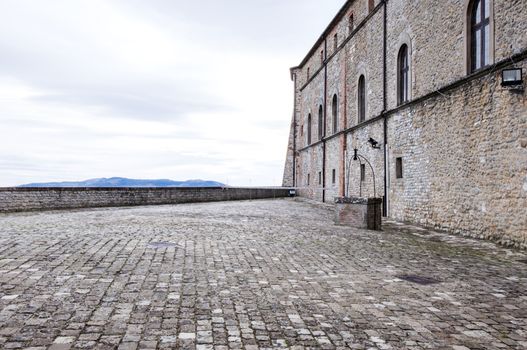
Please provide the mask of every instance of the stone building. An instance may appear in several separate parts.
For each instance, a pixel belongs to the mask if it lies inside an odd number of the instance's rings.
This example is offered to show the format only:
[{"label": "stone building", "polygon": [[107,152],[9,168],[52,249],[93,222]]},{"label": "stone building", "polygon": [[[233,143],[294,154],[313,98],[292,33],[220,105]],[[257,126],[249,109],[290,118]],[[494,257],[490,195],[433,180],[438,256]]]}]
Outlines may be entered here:
[{"label": "stone building", "polygon": [[[473,236],[498,240],[505,244],[527,247],[527,101],[523,81],[527,66],[527,0],[348,0],[298,66],[290,69],[294,85],[294,109],[284,174],[283,186],[295,186],[301,196],[331,203],[336,196],[382,196],[384,214],[395,219],[417,223]],[[352,161],[354,149],[371,163]]]}]

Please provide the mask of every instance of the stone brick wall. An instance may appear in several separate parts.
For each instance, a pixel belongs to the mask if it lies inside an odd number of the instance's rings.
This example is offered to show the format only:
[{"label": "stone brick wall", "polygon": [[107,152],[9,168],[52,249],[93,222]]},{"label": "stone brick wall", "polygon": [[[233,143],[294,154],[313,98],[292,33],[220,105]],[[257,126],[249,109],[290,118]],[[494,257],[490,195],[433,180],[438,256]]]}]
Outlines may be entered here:
[{"label": "stone brick wall", "polygon": [[[483,238],[496,240],[506,244],[527,246],[527,100],[524,93],[514,92],[499,85],[502,74],[498,71],[465,84],[445,94],[434,97],[421,104],[403,109],[389,117],[389,146],[390,216],[400,220],[409,221]],[[395,157],[403,157],[403,179],[395,179]],[[520,63],[526,71],[527,59]]]},{"label": "stone brick wall", "polygon": [[294,158],[295,138],[294,140],[295,128],[295,124],[294,126],[295,121],[293,116],[291,123],[290,132],[286,154],[286,158],[283,177],[282,185],[288,187],[293,187],[294,183],[293,179],[295,175],[294,174],[294,169],[295,165],[293,160]]},{"label": "stone brick wall", "polygon": [[9,212],[80,208],[97,207],[152,205],[237,200],[244,200],[287,197],[290,191],[285,188],[232,188],[227,188],[0,188],[0,212]]}]

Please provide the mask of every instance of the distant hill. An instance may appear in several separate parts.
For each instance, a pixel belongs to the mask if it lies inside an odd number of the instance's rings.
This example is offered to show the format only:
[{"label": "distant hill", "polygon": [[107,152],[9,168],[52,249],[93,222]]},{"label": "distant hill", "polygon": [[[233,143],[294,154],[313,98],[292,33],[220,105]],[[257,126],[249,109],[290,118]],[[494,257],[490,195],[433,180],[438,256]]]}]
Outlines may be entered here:
[{"label": "distant hill", "polygon": [[113,177],[111,178],[103,178],[91,179],[83,181],[73,182],[60,182],[38,183],[25,184],[17,187],[105,187],[109,188],[122,187],[227,187],[223,184],[215,181],[196,180],[174,181],[166,179],[148,180],[129,179],[127,178]]}]

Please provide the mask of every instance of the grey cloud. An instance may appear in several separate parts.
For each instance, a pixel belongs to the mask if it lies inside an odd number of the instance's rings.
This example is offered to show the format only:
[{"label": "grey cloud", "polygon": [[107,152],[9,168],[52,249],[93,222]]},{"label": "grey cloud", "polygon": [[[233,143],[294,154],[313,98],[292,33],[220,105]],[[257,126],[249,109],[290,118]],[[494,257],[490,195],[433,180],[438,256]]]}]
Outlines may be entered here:
[{"label": "grey cloud", "polygon": [[[148,10],[144,13],[155,14],[169,23],[176,18],[196,22],[197,31],[190,33],[210,45],[222,47],[248,49],[256,51],[272,51],[276,52],[306,50],[312,45],[325,28],[329,20],[326,16],[314,15],[321,13],[320,8],[324,7],[328,13],[335,14],[344,3],[344,0],[295,0],[279,1],[269,0],[265,1],[225,0],[221,1],[213,0],[189,1],[175,0],[156,0],[145,2],[141,0],[126,0],[127,4],[132,2],[136,9]],[[298,21],[304,17],[306,21]],[[306,35],[313,32],[316,34]]]},{"label": "grey cloud", "polygon": [[149,120],[180,120],[190,113],[205,112],[219,112],[234,111],[234,107],[229,106],[219,103],[214,103],[214,99],[206,97],[199,93],[193,94],[175,92],[174,96],[162,96],[161,93],[166,94],[166,91],[160,91],[159,96],[152,96],[152,91],[150,90],[143,94],[127,92],[126,89],[110,91],[103,91],[95,89],[89,90],[77,90],[73,89],[65,91],[55,91],[51,94],[42,95],[31,98],[38,102],[60,104],[81,107],[102,107],[108,111],[108,115],[119,118],[129,118]]},{"label": "grey cloud", "polygon": [[[26,139],[0,138],[0,183],[29,182],[44,180],[63,180],[107,176],[137,177],[152,168],[165,169],[168,165],[214,167],[215,173],[243,183],[243,178],[251,177],[256,184],[270,184],[268,175],[280,173],[284,162],[259,161],[269,157],[269,140],[283,128],[286,142],[291,112],[287,106],[270,104],[276,84],[290,85],[287,68],[300,61],[345,0],[266,0],[258,1],[236,0],[147,0],[45,0],[1,0],[0,8],[0,88],[9,88],[6,82],[11,80],[37,92],[29,100],[21,99],[15,107],[6,100],[0,100],[0,122],[11,135],[25,135]],[[140,40],[127,32],[122,39],[132,46],[137,42],[143,43],[159,33],[169,44],[177,47],[176,58],[185,58],[176,62],[162,60],[159,65],[147,63],[143,68],[140,59],[127,66],[120,61],[135,57],[122,56],[117,42],[104,40],[111,36],[113,15],[126,20],[127,24],[143,21],[156,30]],[[207,121],[217,115],[243,115],[241,105],[236,105],[236,95],[262,89],[262,85],[270,94],[258,92],[262,104],[255,103],[254,109],[272,118],[260,120],[251,117],[239,124],[260,128],[261,132],[248,139],[239,125],[222,125],[224,133],[215,139],[207,124],[194,120],[189,124],[189,115],[202,114]],[[81,122],[62,123],[68,110],[80,111],[72,119],[98,112],[110,121],[154,121],[166,124],[176,130],[170,134],[159,132],[157,126],[148,131],[136,130],[129,136],[126,131],[97,128],[84,130]],[[152,139],[192,140],[193,154],[166,150],[127,152],[114,140],[120,137],[148,142]],[[275,82],[245,79],[259,69],[264,72],[267,58],[276,60],[275,65],[283,66],[283,81]],[[247,85],[230,87],[234,91],[219,91],[215,76],[232,77],[234,81],[249,81]],[[239,61],[251,59],[245,70],[232,68],[224,74],[220,70],[230,66],[224,57],[233,57]],[[96,148],[98,142],[112,140],[116,150]],[[138,47],[138,57],[143,53],[155,62],[148,48]],[[107,8],[111,9],[104,24],[98,18],[104,16]],[[63,114],[59,117],[53,116],[53,110]],[[168,177],[172,174],[160,173],[158,177]],[[109,24],[108,32],[99,29]],[[281,159],[285,150],[275,156]],[[29,139],[35,135],[38,141]]]}]

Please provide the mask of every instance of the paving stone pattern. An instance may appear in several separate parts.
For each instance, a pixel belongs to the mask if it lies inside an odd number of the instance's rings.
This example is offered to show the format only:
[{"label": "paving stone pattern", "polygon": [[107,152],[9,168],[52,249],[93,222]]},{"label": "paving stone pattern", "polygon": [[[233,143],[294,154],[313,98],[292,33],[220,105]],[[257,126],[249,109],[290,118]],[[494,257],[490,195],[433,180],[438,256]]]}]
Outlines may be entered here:
[{"label": "paving stone pattern", "polygon": [[527,266],[525,253],[496,246],[492,243],[463,238],[387,221],[383,232],[367,231],[332,225],[334,214],[329,206],[290,199],[209,203],[147,207],[95,209],[0,215],[0,348],[44,350],[87,349],[272,349],[527,349]]}]

